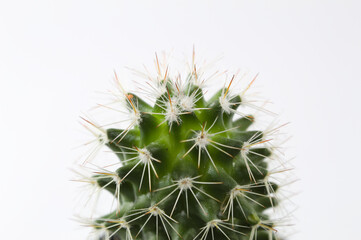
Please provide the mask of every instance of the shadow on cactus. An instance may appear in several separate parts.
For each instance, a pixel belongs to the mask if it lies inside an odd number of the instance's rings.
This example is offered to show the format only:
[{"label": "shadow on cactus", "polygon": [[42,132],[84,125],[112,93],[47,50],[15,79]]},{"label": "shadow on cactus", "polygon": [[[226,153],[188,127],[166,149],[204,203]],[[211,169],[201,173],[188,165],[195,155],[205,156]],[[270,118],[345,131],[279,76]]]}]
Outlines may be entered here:
[{"label": "shadow on cactus", "polygon": [[[117,239],[124,240],[137,239],[150,240],[177,239],[192,240],[221,239],[264,240],[279,239],[278,227],[283,220],[272,216],[280,201],[276,194],[280,184],[271,176],[289,171],[284,165],[275,141],[282,125],[272,124],[262,130],[253,127],[258,120],[256,116],[260,113],[273,114],[246,96],[257,75],[250,78],[245,88],[239,90],[235,84],[242,78],[235,75],[229,76],[220,89],[209,98],[205,97],[208,80],[195,63],[194,54],[187,76],[171,76],[168,67],[161,64],[156,57],[156,77],[149,76],[140,92],[126,92],[115,74],[117,90],[112,92],[114,102],[123,103],[123,109],[110,105],[100,105],[121,114],[126,121],[123,128],[117,128],[111,125],[99,125],[84,117],[84,124],[96,137],[96,144],[82,166],[90,165],[96,168],[87,179],[89,183],[97,186],[99,191],[109,191],[114,197],[114,206],[110,213],[101,217],[88,219],[87,225],[93,227],[94,239],[103,240]],[[107,146],[120,160],[114,164],[104,163],[104,167],[90,163],[102,146]],[[210,77],[220,77],[215,73]],[[271,171],[270,164],[276,166]],[[253,110],[252,114],[244,111]]]}]

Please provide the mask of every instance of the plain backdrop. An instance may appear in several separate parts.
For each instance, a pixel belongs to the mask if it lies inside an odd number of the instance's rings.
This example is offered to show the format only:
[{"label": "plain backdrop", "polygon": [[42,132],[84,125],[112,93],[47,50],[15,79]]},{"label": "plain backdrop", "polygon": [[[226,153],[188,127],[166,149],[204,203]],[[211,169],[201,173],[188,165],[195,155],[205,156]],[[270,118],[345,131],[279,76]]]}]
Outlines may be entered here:
[{"label": "plain backdrop", "polygon": [[0,239],[85,239],[88,231],[72,220],[75,205],[74,200],[78,185],[70,181],[72,175],[69,170],[78,154],[71,149],[81,144],[78,140],[80,132],[79,115],[96,104],[99,98],[96,92],[108,90],[114,69],[152,63],[155,52],[168,51],[191,54],[193,45],[206,57],[224,56],[221,61],[222,67],[250,69],[260,74],[257,84],[262,87],[262,91],[280,111],[282,120],[292,122],[287,131],[293,136],[290,142],[298,182],[294,190],[299,194],[293,198],[298,206],[296,213],[296,233],[289,238],[294,240],[315,239],[358,239],[361,215],[360,159],[361,137],[360,85],[361,71],[361,5],[359,1],[301,0],[175,1],[146,0],[142,1],[93,1],[50,1],[2,1],[0,3],[0,227]]}]

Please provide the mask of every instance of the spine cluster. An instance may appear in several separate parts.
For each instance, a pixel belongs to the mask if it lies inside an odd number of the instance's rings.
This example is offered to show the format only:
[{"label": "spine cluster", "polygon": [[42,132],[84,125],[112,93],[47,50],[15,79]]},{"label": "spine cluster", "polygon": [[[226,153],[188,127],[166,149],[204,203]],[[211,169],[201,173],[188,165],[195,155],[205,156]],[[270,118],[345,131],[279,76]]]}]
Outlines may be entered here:
[{"label": "spine cluster", "polygon": [[[243,79],[235,74],[218,83],[222,86],[211,98],[206,98],[207,86],[211,80],[196,66],[194,54],[186,76],[179,75],[171,76],[168,66],[155,61],[156,71],[155,78],[147,73],[144,86],[137,92],[126,92],[115,74],[115,80],[117,87],[116,91],[110,91],[113,99],[110,104],[98,105],[119,114],[119,118],[110,123],[98,124],[88,118],[83,118],[83,124],[95,137],[91,151],[81,166],[88,170],[89,174],[81,174],[81,180],[94,187],[93,195],[108,190],[114,197],[114,206],[108,206],[111,212],[106,215],[82,220],[85,225],[92,227],[92,239],[101,240],[119,239],[126,240],[134,239],[155,240],[171,239],[200,240],[238,239],[247,240],[265,240],[280,239],[279,228],[284,225],[283,219],[276,217],[275,210],[279,208],[279,198],[276,193],[281,186],[277,176],[284,174],[289,170],[276,140],[280,135],[280,130],[283,125],[278,125],[273,122],[261,130],[256,129],[257,122],[263,123],[256,115],[266,114],[268,120],[273,114],[253,100],[248,93],[257,76],[252,77],[243,89],[238,89],[236,82]],[[100,166],[92,161],[103,147],[110,149],[119,158],[116,163],[105,162]],[[223,73],[214,72],[209,77],[219,79]],[[252,115],[245,111],[253,111]]]}]

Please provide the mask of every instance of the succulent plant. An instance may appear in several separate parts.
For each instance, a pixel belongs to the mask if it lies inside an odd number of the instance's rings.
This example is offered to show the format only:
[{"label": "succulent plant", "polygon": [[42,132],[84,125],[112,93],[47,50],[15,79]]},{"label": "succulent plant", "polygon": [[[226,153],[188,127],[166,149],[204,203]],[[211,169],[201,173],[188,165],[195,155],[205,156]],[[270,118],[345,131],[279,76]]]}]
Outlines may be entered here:
[{"label": "succulent plant", "polygon": [[[223,86],[209,98],[205,98],[207,81],[204,74],[195,63],[193,52],[193,58],[186,76],[170,76],[168,65],[163,68],[156,57],[157,76],[148,80],[138,93],[125,91],[116,74],[117,91],[112,91],[113,103],[123,103],[123,109],[107,105],[100,105],[121,114],[128,124],[122,129],[111,127],[107,128],[85,118],[84,125],[94,134],[96,145],[83,164],[93,169],[90,176],[86,177],[87,182],[97,187],[97,191],[108,190],[114,197],[113,211],[101,217],[89,219],[87,225],[92,226],[97,239],[142,239],[146,240],[181,239],[189,240],[224,239],[262,240],[278,239],[277,228],[278,220],[271,216],[279,201],[275,194],[280,185],[272,179],[273,174],[280,173],[286,170],[274,144],[274,140],[281,126],[271,125],[262,130],[252,127],[258,119],[252,114],[246,113],[246,109],[252,109],[256,112],[269,112],[248,98],[247,94],[257,75],[252,77],[244,89],[239,89],[233,84],[240,79],[237,75],[232,75],[218,85]],[[116,164],[104,163],[108,167],[91,164],[91,160],[103,146],[109,147],[119,160]],[[278,165],[275,169],[270,170],[270,163]]]}]

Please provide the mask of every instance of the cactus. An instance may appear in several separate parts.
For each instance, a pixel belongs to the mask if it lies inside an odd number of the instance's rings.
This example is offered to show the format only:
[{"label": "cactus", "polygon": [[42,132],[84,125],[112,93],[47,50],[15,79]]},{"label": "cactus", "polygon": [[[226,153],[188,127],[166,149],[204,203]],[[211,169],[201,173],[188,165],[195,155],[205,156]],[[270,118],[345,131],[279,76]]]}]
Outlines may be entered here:
[{"label": "cactus", "polygon": [[[112,93],[115,102],[124,103],[123,109],[105,105],[103,107],[120,112],[129,122],[123,129],[106,128],[84,117],[84,125],[95,135],[97,144],[83,164],[88,166],[100,148],[107,145],[120,161],[112,165],[113,169],[97,166],[85,180],[100,190],[106,190],[114,196],[114,206],[111,212],[106,215],[88,220],[87,225],[92,226],[98,240],[119,239],[123,240],[138,239],[150,240],[177,239],[192,240],[221,239],[264,240],[278,239],[277,220],[269,216],[274,212],[267,209],[276,208],[280,200],[274,195],[280,185],[271,179],[273,174],[286,171],[278,159],[273,142],[281,126],[269,127],[264,130],[249,130],[257,120],[255,116],[244,112],[244,107],[262,112],[270,113],[247,98],[247,92],[258,75],[256,75],[242,91],[233,86],[238,77],[234,75],[228,78],[223,87],[210,98],[206,100],[205,79],[195,63],[194,56],[188,75],[184,78],[170,76],[168,68],[163,68],[156,57],[157,76],[142,93],[124,91],[116,74],[117,91]],[[280,167],[270,170],[269,163],[279,163]],[[141,94],[152,97],[152,103],[141,98]]]}]

